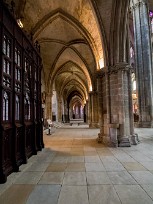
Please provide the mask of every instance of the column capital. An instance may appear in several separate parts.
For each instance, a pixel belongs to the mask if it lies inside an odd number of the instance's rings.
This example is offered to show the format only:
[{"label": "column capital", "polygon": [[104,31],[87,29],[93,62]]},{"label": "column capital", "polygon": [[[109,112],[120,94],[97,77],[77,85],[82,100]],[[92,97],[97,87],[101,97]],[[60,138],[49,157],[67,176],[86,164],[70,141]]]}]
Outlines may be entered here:
[{"label": "column capital", "polygon": [[98,93],[97,91],[90,91],[89,94],[90,96],[95,95],[99,94]]},{"label": "column capital", "polygon": [[133,71],[134,73],[134,70],[132,66],[125,62],[120,62],[112,66],[106,67],[101,70],[97,70],[97,79],[101,78],[105,76],[107,74],[112,75],[110,74],[117,73],[119,71]]},{"label": "column capital", "polygon": [[126,72],[134,71],[133,67],[127,63],[125,62],[121,62],[114,65],[115,66],[110,66],[109,69],[108,74],[110,75],[116,73],[118,73],[120,71],[128,71]]},{"label": "column capital", "polygon": [[47,92],[49,93],[46,93],[46,97],[52,97],[53,94],[51,92]]},{"label": "column capital", "polygon": [[108,67],[104,67],[104,68],[97,70],[96,75],[97,78],[101,78],[105,76],[105,75],[108,71]]}]

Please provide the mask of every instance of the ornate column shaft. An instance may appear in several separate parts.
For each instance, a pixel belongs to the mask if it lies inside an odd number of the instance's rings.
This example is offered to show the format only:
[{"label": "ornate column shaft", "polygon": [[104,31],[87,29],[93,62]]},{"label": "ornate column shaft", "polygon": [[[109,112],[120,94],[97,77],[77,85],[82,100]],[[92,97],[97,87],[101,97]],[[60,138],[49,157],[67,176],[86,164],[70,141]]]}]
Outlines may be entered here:
[{"label": "ornate column shaft", "polygon": [[135,42],[136,64],[136,74],[137,86],[138,94],[139,114],[139,127],[153,127],[153,94],[152,67],[152,62],[151,43],[150,30],[149,25],[149,21],[148,6],[147,1],[143,0],[138,1],[140,2],[135,1],[133,2],[137,2],[133,5],[134,26]]}]

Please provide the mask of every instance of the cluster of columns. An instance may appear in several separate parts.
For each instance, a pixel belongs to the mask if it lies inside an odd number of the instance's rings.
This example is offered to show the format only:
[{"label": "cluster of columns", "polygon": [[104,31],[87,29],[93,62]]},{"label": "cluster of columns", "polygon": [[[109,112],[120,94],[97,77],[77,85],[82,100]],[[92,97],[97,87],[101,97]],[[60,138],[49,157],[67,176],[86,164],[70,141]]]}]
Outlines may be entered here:
[{"label": "cluster of columns", "polygon": [[[131,75],[132,68],[127,63],[123,62],[115,65],[111,67],[104,68],[98,72],[98,85],[99,107],[99,116],[100,132],[98,136],[98,141],[106,143],[110,145],[117,146],[130,146],[130,143],[137,144],[138,140],[138,136],[134,132],[133,114],[132,107],[132,98]],[[133,0],[132,8],[133,14],[134,24],[135,46],[136,70],[137,89],[138,93],[139,115],[139,127],[153,127],[153,83],[152,79],[153,75],[152,62],[151,40],[150,31],[149,21],[148,6],[147,1],[143,0]]]},{"label": "cluster of columns", "polygon": [[100,132],[98,136],[98,142],[102,142],[108,145],[113,146],[130,146],[131,142],[130,140],[133,140],[133,143],[136,143],[136,137],[134,133],[133,124],[132,101],[131,77],[131,68],[128,64],[124,63],[119,63],[112,67],[106,67],[102,69],[104,70],[99,70],[97,74],[98,80],[98,86],[99,116]]},{"label": "cluster of columns", "polygon": [[144,0],[133,0],[133,4],[131,6],[133,14],[134,23],[135,41],[135,49],[136,71],[136,75],[137,87],[138,95],[139,115],[139,127],[153,127],[153,78],[152,80],[153,75],[152,60],[151,41],[149,16],[148,1]]}]

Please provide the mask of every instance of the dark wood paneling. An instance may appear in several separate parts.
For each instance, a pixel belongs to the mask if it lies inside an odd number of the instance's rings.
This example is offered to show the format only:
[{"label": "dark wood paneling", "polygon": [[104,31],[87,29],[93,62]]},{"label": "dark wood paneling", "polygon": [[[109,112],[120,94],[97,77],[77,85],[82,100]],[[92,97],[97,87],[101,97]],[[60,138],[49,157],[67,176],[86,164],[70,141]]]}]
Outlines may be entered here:
[{"label": "dark wood paneling", "polygon": [[[41,58],[38,50],[39,46],[34,46],[33,42],[28,39],[30,38],[26,36],[24,32],[20,29],[15,20],[1,0],[0,1],[0,108],[1,106],[0,113],[0,183],[6,183],[7,177],[10,173],[18,171],[21,164],[26,163],[28,158],[34,155],[44,147],[43,139],[41,107]],[[11,53],[9,57],[3,50],[4,35],[8,40],[8,45],[10,42],[10,51]],[[4,68],[3,70],[4,65],[3,61],[5,58],[10,64],[10,71],[8,75]],[[3,103],[4,105],[3,98],[5,92],[9,95],[9,99],[6,105],[9,104],[5,111]],[[10,85],[4,84],[4,76],[10,80]],[[17,62],[16,54],[15,54],[18,49],[19,58],[19,62]],[[28,94],[28,100],[29,106],[26,105],[26,97]],[[25,68],[25,58],[29,64]],[[4,114],[7,116],[4,118]],[[3,113],[8,112],[8,114]]]}]

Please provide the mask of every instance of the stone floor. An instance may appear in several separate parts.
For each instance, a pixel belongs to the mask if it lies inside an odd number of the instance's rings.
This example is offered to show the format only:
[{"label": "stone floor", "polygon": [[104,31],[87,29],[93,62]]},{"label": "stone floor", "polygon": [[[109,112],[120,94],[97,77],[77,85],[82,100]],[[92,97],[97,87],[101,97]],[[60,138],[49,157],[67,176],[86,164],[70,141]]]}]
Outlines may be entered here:
[{"label": "stone floor", "polygon": [[0,184],[0,204],[54,204],[121,204],[153,204],[153,129],[136,129],[136,131],[140,136],[140,144],[129,148],[108,148],[101,144],[97,144],[96,140],[98,129],[89,129],[85,126],[76,127],[78,126],[67,127],[69,126],[57,130],[51,135],[44,135],[45,149],[36,156],[30,157],[28,164],[20,166],[20,172],[11,174],[8,178],[7,184]]}]

